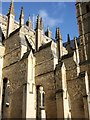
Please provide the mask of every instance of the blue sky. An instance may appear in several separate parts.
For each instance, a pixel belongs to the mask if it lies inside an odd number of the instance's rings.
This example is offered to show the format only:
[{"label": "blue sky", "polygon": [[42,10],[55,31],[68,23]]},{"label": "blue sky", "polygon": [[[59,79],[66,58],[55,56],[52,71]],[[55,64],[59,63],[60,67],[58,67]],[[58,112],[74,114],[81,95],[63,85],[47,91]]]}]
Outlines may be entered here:
[{"label": "blue sky", "polygon": [[[73,39],[75,35],[76,36],[78,37],[78,29],[76,17],[76,13],[75,2],[16,2],[14,3],[15,11],[15,16],[16,14],[15,18],[18,22],[19,21],[20,11],[22,6],[24,7],[24,11],[25,21],[25,23],[28,18],[29,14],[30,14],[32,20],[33,16],[35,16],[34,19],[38,14],[43,17],[44,27],[46,31],[47,26],[49,26],[49,27],[52,32],[53,39],[55,37],[55,33],[56,27],[60,27],[61,35],[62,33],[62,38],[64,42],[67,41],[67,35],[69,32],[71,39]],[[5,16],[7,14],[9,6],[10,6],[10,2],[3,2],[2,5],[2,12]]]}]

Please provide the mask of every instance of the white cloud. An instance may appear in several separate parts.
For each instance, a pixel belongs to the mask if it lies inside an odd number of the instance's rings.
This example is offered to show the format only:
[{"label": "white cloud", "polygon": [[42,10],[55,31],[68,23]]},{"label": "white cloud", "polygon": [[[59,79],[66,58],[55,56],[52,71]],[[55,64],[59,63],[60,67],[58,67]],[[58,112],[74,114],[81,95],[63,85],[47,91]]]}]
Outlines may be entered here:
[{"label": "white cloud", "polygon": [[50,16],[49,15],[47,11],[45,10],[40,10],[39,13],[40,16],[42,17],[45,28],[48,26],[51,28],[54,27],[63,22],[63,19],[61,18],[54,18]]},{"label": "white cloud", "polygon": [[48,17],[48,13],[44,10],[40,10],[39,12],[40,16],[44,18]]}]

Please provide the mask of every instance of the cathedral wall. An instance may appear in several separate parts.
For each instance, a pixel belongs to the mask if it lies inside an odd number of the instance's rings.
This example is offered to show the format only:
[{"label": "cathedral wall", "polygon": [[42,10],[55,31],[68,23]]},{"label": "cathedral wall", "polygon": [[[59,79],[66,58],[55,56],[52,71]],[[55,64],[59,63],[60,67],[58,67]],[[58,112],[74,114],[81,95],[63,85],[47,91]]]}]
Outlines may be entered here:
[{"label": "cathedral wall", "polygon": [[77,76],[76,63],[74,62],[74,58],[72,58],[75,56],[70,57],[61,61],[65,62],[64,63],[66,68],[66,72],[67,80],[68,81],[72,79]]},{"label": "cathedral wall", "polygon": [[56,98],[55,93],[54,78],[54,73],[52,72],[45,74],[35,77],[36,83],[36,87],[38,85],[42,85],[44,89],[45,93],[45,109],[47,118],[56,118],[57,114],[56,105]]},{"label": "cathedral wall", "polygon": [[64,60],[64,61],[66,68],[66,74],[67,88],[70,100],[69,98],[69,102],[71,115],[72,118],[84,118],[85,116],[84,104],[83,97],[86,93],[84,92],[86,92],[85,89],[85,79],[77,76],[77,70],[75,62],[73,61],[73,57],[71,57]]},{"label": "cathedral wall", "polygon": [[81,2],[83,3],[78,3],[76,4],[77,12],[77,18],[79,31],[80,37],[80,46],[81,44],[80,49],[80,62],[82,62],[86,60],[89,60],[90,59],[89,55],[90,57],[89,53],[90,54],[89,50],[90,52],[89,46],[89,42],[90,36],[89,38],[90,34],[89,36],[90,32],[90,1],[88,2],[84,2],[86,3]]},{"label": "cathedral wall", "polygon": [[5,50],[4,46],[0,45],[0,120],[1,118],[1,114],[2,102],[2,72],[3,64],[3,60],[4,50]]},{"label": "cathedral wall", "polygon": [[[67,106],[69,109],[69,111],[71,115],[71,118],[88,118],[88,107],[86,93],[85,76],[85,74],[84,74],[77,76],[77,70],[75,62],[73,60],[73,56],[71,57],[67,57],[67,59],[63,59],[64,65],[65,63],[66,73],[66,91],[63,87],[63,82],[65,87],[65,82],[64,84],[65,79],[62,75],[64,74],[63,70],[61,73],[61,63],[58,64],[56,68],[55,78],[56,82],[56,93],[57,107],[57,111],[62,111],[62,110],[64,111],[64,109],[66,113],[66,110],[64,107],[64,101],[66,101],[67,98],[68,100],[69,106],[65,105],[66,108]],[[63,112],[60,113],[60,114],[57,112],[57,117],[61,118],[65,117],[64,112]],[[70,117],[69,115],[68,117]]]},{"label": "cathedral wall", "polygon": [[4,64],[4,68],[5,66],[9,66],[9,65],[14,63],[18,61],[19,59],[20,61],[20,48],[18,48],[17,51],[13,51],[9,53],[9,54],[4,56],[4,61],[5,59]]},{"label": "cathedral wall", "polygon": [[21,57],[21,53],[20,42],[20,36],[19,38],[18,34],[19,33],[15,34],[7,39],[6,39],[4,43],[5,47],[5,51],[4,60],[4,67],[7,66],[9,66],[10,64],[14,64],[13,63],[18,61],[18,59],[19,61]]},{"label": "cathedral wall", "polygon": [[71,114],[72,118],[85,118],[85,111],[84,109],[85,105],[84,107],[83,95],[84,97],[86,93],[85,92],[85,87],[84,80],[80,78],[75,79],[75,78],[72,80],[67,82],[68,90],[70,97],[71,110]]},{"label": "cathedral wall", "polygon": [[[90,34],[89,32],[86,36],[85,34],[86,42],[86,47],[88,59],[90,62]],[[90,26],[89,27],[90,29]]]},{"label": "cathedral wall", "polygon": [[[90,31],[90,22],[89,24],[90,18],[90,14],[85,14],[84,16],[83,14],[83,18],[84,30],[87,35]],[[88,18],[88,19],[87,20],[87,18]]]},{"label": "cathedral wall", "polygon": [[52,53],[51,48],[50,46],[46,48],[41,50],[35,54],[36,58],[35,72],[35,76],[37,76],[41,74],[47,73],[48,72],[53,71],[54,67],[54,62]]},{"label": "cathedral wall", "polygon": [[59,63],[56,67],[55,73],[55,77],[56,89],[56,96],[57,110],[57,118],[64,118],[64,109],[63,96],[62,82],[62,76],[60,64]]},{"label": "cathedral wall", "polygon": [[44,61],[49,59],[53,57],[52,55],[51,46],[47,46],[47,47],[40,50],[35,53],[36,57],[36,64],[37,64]]},{"label": "cathedral wall", "polygon": [[89,92],[90,90],[90,71],[89,73],[90,69],[90,63],[87,61],[88,62],[84,62],[83,65],[82,63],[80,67],[81,71],[81,72],[86,71],[87,71],[88,75],[88,80]]},{"label": "cathedral wall", "polygon": [[90,1],[88,2],[82,2],[81,5],[82,14],[85,15],[83,14],[87,14],[87,5],[90,6]]},{"label": "cathedral wall", "polygon": [[[10,96],[8,96],[9,97],[10,97],[9,103],[9,107],[6,107],[5,103],[6,101],[5,99],[4,104],[4,110],[3,117],[16,118],[22,118],[23,114],[23,111],[25,111],[25,107],[24,105],[26,104],[22,103],[26,101],[24,100],[25,96],[25,93],[22,93],[26,91],[24,90],[26,85],[27,77],[27,59],[25,60],[23,60],[9,66],[5,68],[3,68],[3,78],[7,78],[10,82]],[[6,98],[7,98],[7,94],[6,93]]]},{"label": "cathedral wall", "polygon": [[54,63],[53,61],[51,48],[50,46],[48,47],[47,47],[43,49],[36,53],[35,52],[36,59],[35,74],[35,78],[36,86],[38,85],[42,85],[44,89],[45,93],[45,109],[47,118],[56,118],[57,114],[56,105],[55,88],[54,83],[54,70],[53,72],[54,68]]},{"label": "cathedral wall", "polygon": [[53,64],[53,59],[51,59],[47,61],[42,61],[44,62],[38,65],[36,65],[36,76],[38,76],[42,74],[47,73],[53,70],[53,66],[52,62]]},{"label": "cathedral wall", "polygon": [[[0,100],[3,100],[2,99],[2,70],[3,60],[0,56]],[[0,120],[1,118],[1,110],[2,102],[0,101]]]},{"label": "cathedral wall", "polygon": [[20,45],[20,41],[19,32],[17,32],[17,33],[6,39],[4,43],[5,47],[5,54],[7,54],[15,49],[17,49]]}]

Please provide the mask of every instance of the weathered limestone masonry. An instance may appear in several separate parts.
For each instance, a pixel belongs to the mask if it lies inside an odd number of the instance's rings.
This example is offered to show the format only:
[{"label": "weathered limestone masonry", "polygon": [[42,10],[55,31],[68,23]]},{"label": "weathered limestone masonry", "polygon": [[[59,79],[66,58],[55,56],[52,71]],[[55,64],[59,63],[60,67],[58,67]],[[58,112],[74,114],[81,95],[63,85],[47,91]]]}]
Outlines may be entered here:
[{"label": "weathered limestone masonry", "polygon": [[[90,119],[90,0],[89,2],[83,3],[79,4],[81,3],[77,3],[76,5],[77,11],[77,18],[79,30],[80,38],[80,53],[79,51],[80,55],[80,68],[81,72],[85,71],[85,78],[86,78],[85,82],[86,86],[85,84],[86,88],[86,98],[85,98],[87,102],[89,111],[88,115]],[[87,109],[86,106],[85,108]]]},{"label": "weathered limestone masonry", "polygon": [[[66,117],[75,118],[81,118],[88,117],[83,115],[85,115],[83,98],[85,95],[85,79],[84,75],[83,78],[81,75],[77,76],[77,67],[74,60],[73,59],[73,54],[69,55],[69,54],[65,56],[64,57],[60,63],[60,65],[58,64],[56,68],[56,78],[55,76],[56,82],[56,95],[58,110],[56,111],[61,111],[59,110],[64,109],[64,111],[60,114],[58,114],[58,117],[63,117],[68,118]],[[62,77],[58,78],[58,75]],[[68,63],[70,62],[71,64]],[[63,103],[63,107],[62,105]]]},{"label": "weathered limestone masonry", "polygon": [[[3,83],[2,78],[2,74],[3,62],[3,57],[5,49],[1,42],[0,43],[0,99],[2,102],[2,87]],[[0,30],[0,42],[2,39],[2,32]],[[0,119],[1,117],[1,107],[2,105],[0,101],[0,103]]]},{"label": "weathered limestone masonry", "polygon": [[[8,117],[22,117],[22,114],[23,110],[22,112],[23,102],[23,88],[25,83],[26,83],[27,76],[26,72],[27,74],[27,59],[25,60],[21,60],[21,42],[22,38],[20,38],[19,33],[18,31],[16,34],[12,35],[8,38],[6,39],[4,43],[5,47],[4,63],[3,70],[3,75],[4,77],[2,78],[7,78],[11,84],[10,85],[10,100],[9,105],[11,107],[7,107],[6,109],[6,101],[3,102],[5,102],[3,107],[3,111],[7,111],[3,113],[3,116]],[[11,41],[13,40],[14,42]],[[14,108],[13,106],[14,104]]]},{"label": "weathered limestone masonry", "polygon": [[35,30],[33,30],[33,25],[29,15],[27,22],[25,26],[24,15],[24,10],[23,6],[20,13],[19,22],[15,21],[14,4],[13,0],[12,0],[10,6],[7,16],[0,15],[0,74],[0,118],[35,118],[39,119],[56,118],[68,119],[77,118],[85,118],[90,119],[90,1],[85,3],[81,2],[76,2],[77,21],[79,30],[79,38],[75,37],[73,41],[70,40],[70,36],[68,35],[67,43],[63,43],[62,38],[59,27],[56,28],[55,39],[52,38],[52,33],[48,27],[44,34],[43,22],[42,18],[38,15],[37,17]]},{"label": "weathered limestone masonry", "polygon": [[56,110],[55,91],[54,76],[54,65],[53,60],[54,62],[53,58],[54,60],[53,56],[50,45],[51,45],[51,42],[46,45],[42,47],[44,48],[40,48],[40,50],[35,53],[36,61],[35,70],[36,68],[35,73],[36,86],[38,85],[42,85],[44,89],[45,93],[45,109],[47,113],[47,117],[50,118],[52,115],[52,118],[56,118],[57,114],[56,113],[57,110]]},{"label": "weathered limestone masonry", "polygon": [[58,118],[62,117],[67,118],[86,118],[90,119],[90,83],[89,79],[90,69],[90,58],[89,60],[90,54],[90,41],[90,19],[90,2],[84,3],[77,2],[76,4],[77,16],[79,30],[80,38],[80,46],[78,47],[75,39],[75,43],[75,47],[74,52],[71,51],[73,51],[70,44],[70,39],[68,35],[68,46],[67,48],[68,52],[69,53],[61,58],[59,63],[56,67],[55,73],[56,87],[56,93],[57,107],[57,111],[61,111],[62,110],[64,111],[60,113],[57,112]]}]

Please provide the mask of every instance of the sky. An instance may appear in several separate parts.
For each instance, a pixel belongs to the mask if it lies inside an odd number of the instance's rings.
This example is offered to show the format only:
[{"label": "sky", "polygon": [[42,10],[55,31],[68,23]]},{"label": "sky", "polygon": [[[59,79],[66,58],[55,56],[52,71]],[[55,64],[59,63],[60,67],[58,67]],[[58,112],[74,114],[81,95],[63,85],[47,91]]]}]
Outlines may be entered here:
[{"label": "sky", "polygon": [[[35,26],[35,21],[36,17],[38,14],[43,18],[44,30],[45,32],[48,26],[49,28],[52,32],[52,37],[55,38],[55,35],[56,27],[60,27],[60,31],[62,36],[63,42],[67,41],[67,34],[70,34],[70,38],[73,39],[75,36],[78,37],[78,28],[77,24],[76,13],[75,2],[14,2],[15,14],[15,18],[18,22],[19,20],[20,12],[22,5],[24,8],[24,14],[25,22],[27,21],[29,14],[31,18],[33,21],[33,15],[34,17],[34,28]],[[2,2],[2,14],[6,15],[8,13],[9,5],[10,7],[10,2]]]}]

